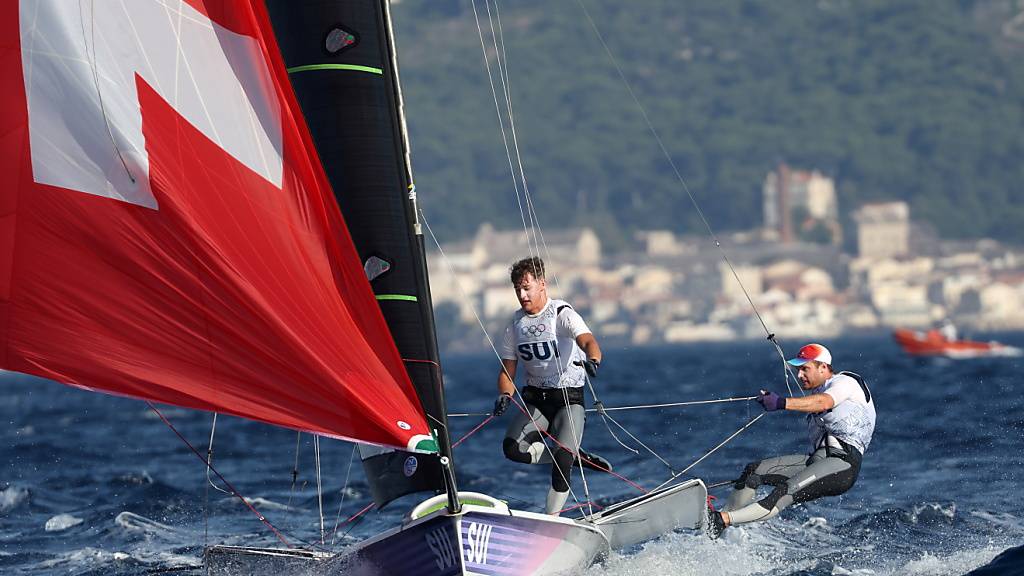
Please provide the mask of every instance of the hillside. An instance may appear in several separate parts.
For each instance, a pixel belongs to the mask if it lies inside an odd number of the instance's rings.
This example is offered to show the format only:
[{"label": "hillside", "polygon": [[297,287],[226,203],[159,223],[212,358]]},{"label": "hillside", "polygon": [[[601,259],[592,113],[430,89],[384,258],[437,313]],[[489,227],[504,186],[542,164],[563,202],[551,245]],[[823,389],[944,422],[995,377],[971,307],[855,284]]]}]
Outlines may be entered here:
[{"label": "hillside", "polygon": [[[755,1],[582,0],[715,230],[745,229],[761,224],[760,188],[766,172],[782,160],[795,167],[821,170],[836,179],[841,210],[847,212],[867,201],[898,198],[910,201],[913,218],[930,221],[944,237],[990,237],[1024,243],[1024,66],[1024,3],[989,0]],[[499,4],[516,124],[528,181],[545,228],[582,224],[598,227],[610,248],[623,245],[633,229],[667,228],[680,232],[701,232],[696,214],[576,0],[518,0]],[[469,0],[402,0],[393,9],[417,184],[430,223],[447,241],[469,234],[485,219],[500,227],[522,226]],[[489,30],[484,0],[476,0],[485,31]]]}]

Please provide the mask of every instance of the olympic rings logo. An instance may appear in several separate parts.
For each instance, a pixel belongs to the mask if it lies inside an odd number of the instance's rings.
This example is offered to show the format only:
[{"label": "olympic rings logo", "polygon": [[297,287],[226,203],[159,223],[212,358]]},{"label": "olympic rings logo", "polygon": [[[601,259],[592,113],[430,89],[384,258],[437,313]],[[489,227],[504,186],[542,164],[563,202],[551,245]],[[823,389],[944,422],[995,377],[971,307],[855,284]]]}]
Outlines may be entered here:
[{"label": "olympic rings logo", "polygon": [[546,330],[546,324],[536,324],[534,325],[524,326],[521,330],[521,334],[524,336],[536,336],[545,332]]}]

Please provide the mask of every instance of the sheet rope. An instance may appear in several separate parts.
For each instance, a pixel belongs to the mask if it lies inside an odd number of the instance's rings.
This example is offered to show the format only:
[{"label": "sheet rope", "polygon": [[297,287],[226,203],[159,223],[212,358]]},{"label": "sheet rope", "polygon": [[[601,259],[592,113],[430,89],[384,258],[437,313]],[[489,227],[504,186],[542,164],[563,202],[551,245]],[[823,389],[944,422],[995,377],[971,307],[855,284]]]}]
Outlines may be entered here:
[{"label": "sheet rope", "polygon": [[[675,402],[656,404],[632,405],[612,407],[592,408],[588,408],[586,412],[599,412],[602,410],[606,412],[645,409],[654,409],[685,406],[704,405],[755,400],[757,396],[748,396],[746,397],[737,397],[717,399]],[[466,413],[451,413],[447,414],[448,418],[455,417],[477,417],[490,415],[490,413],[464,412]]]},{"label": "sheet rope", "polygon": [[775,334],[770,331],[764,319],[742,281],[700,206],[648,114],[607,43],[604,36],[591,16],[583,0],[576,0],[585,17],[623,84],[640,113],[648,130],[651,134],[681,187],[686,194],[723,260],[739,286],[752,311],[760,323],[769,341],[773,344],[782,362],[786,373],[784,379],[789,395],[794,396],[790,383],[791,377],[802,396],[804,392],[791,368],[786,362],[785,354],[775,338]]},{"label": "sheet rope", "polygon": [[205,457],[193,446],[153,404],[147,401],[146,404],[162,421],[167,426],[178,436],[193,453],[196,457],[203,461],[209,468],[230,491],[235,496],[265,525],[266,525],[283,544],[289,548],[293,548],[293,546],[277,528],[243,496],[228,482],[224,476],[219,473]]}]

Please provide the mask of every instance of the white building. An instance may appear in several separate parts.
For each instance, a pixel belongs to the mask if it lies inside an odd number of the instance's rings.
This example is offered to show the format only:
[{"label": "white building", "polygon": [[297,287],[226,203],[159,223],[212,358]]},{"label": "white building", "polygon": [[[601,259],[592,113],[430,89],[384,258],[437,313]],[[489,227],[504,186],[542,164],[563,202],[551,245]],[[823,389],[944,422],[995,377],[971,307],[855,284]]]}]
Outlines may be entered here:
[{"label": "white building", "polygon": [[866,204],[852,215],[857,227],[858,255],[863,258],[886,258],[905,255],[908,253],[910,226],[908,205],[904,202],[889,202],[883,203]]}]

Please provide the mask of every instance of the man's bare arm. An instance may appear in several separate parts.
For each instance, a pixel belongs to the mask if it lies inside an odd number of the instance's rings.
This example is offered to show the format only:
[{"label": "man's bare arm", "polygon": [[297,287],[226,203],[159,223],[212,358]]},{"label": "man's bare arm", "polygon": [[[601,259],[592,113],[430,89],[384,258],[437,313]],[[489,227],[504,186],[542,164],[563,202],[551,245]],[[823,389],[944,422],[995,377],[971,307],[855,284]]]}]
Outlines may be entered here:
[{"label": "man's bare arm", "polygon": [[831,395],[823,393],[817,393],[802,397],[792,397],[786,398],[786,402],[785,409],[795,411],[809,413],[816,413],[825,411],[834,407],[835,403]]},{"label": "man's bare arm", "polygon": [[500,372],[498,377],[497,384],[499,394],[504,393],[515,396],[515,389],[514,380],[518,362],[514,359],[502,359],[503,368]]},{"label": "man's bare arm", "polygon": [[602,359],[602,353],[596,339],[592,333],[580,334],[576,339],[576,342],[584,352],[587,359],[592,359],[597,360],[599,364]]}]

